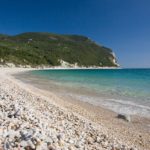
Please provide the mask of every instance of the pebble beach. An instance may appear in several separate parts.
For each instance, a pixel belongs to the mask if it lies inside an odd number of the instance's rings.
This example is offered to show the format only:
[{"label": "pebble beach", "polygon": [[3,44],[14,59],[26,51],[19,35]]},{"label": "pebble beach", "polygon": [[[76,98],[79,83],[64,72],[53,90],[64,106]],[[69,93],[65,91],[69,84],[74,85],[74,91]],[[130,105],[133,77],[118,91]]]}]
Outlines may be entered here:
[{"label": "pebble beach", "polygon": [[[0,71],[0,150],[78,150],[118,150],[150,150],[150,140],[149,136],[144,134],[142,138],[146,138],[146,145],[142,145],[136,144],[131,141],[128,142],[123,140],[122,138],[118,138],[118,135],[112,134],[109,128],[104,123],[100,124],[93,121],[73,111],[67,109],[55,102],[56,95],[52,96],[49,98],[43,95],[38,94],[38,92],[30,90],[27,85],[24,85],[12,77],[12,73],[22,72],[31,69],[7,69],[1,68]],[[136,136],[134,140],[137,140]]]}]

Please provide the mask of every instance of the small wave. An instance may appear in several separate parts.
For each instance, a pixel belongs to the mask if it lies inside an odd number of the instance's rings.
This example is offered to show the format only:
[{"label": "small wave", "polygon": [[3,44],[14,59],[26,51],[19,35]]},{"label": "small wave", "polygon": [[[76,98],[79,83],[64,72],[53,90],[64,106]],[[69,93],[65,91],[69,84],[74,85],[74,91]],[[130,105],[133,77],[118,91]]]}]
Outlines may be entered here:
[{"label": "small wave", "polygon": [[109,99],[100,97],[96,97],[85,95],[81,95],[73,93],[66,93],[64,94],[70,96],[74,99],[81,100],[79,101],[87,102],[96,106],[101,106],[105,108],[109,109],[117,113],[121,113],[133,115],[137,115],[147,117],[149,118],[150,116],[150,107],[138,104],[134,102],[130,101],[114,99]]},{"label": "small wave", "polygon": [[150,110],[150,107],[148,106],[141,105],[130,101],[122,100],[112,99],[108,99],[106,100],[110,101],[122,104],[127,105],[135,106],[140,108],[144,108]]}]

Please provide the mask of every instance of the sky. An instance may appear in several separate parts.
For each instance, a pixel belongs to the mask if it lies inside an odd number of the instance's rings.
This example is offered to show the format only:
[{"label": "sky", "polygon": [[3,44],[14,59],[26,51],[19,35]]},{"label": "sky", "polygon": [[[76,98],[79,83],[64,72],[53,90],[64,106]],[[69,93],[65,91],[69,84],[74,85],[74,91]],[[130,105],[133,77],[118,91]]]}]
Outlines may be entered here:
[{"label": "sky", "polygon": [[76,34],[88,36],[90,38],[100,44],[110,48],[114,51],[117,57],[119,63],[123,67],[150,67],[150,0],[0,0],[0,33],[6,34],[13,35],[25,32],[47,32],[65,34]]}]

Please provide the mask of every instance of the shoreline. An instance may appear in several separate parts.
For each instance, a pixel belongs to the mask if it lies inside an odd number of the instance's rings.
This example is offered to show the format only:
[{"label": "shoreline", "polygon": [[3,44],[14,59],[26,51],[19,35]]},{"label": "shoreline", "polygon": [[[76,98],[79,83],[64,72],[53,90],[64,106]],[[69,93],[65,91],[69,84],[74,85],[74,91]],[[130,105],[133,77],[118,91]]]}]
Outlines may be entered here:
[{"label": "shoreline", "polygon": [[27,69],[32,69],[41,70],[45,69],[43,70],[54,69],[65,69],[63,70],[67,69],[71,69],[69,70],[76,69],[122,69],[122,67],[118,66],[111,67],[107,66],[103,67],[97,66],[92,66],[86,67],[82,66],[84,67],[74,66],[38,66],[34,68],[30,66],[25,66],[19,65],[19,67],[18,67],[14,64],[11,63],[7,65],[0,65],[0,68],[20,68],[24,69],[22,68]]},{"label": "shoreline", "polygon": [[[65,99],[65,100],[61,97],[59,97],[53,93],[47,92],[36,88],[31,85],[22,83],[22,82],[14,78],[12,75],[13,74],[25,71],[34,70],[32,69],[23,69],[25,68],[19,69],[15,69],[7,68],[9,69],[4,69],[0,72],[0,76],[5,79],[10,81],[27,91],[37,95],[37,90],[38,92],[38,96],[42,97],[40,98],[44,98],[46,97],[50,103],[58,106],[59,107],[67,110],[67,112],[72,112],[79,116],[83,117],[86,121],[86,119],[95,124],[99,128],[101,125],[104,130],[108,130],[107,135],[112,138],[114,137],[118,139],[116,140],[122,141],[127,144],[136,146],[137,148],[145,150],[149,148],[149,143],[150,137],[148,132],[146,128],[146,131],[142,126],[143,121],[148,123],[149,125],[149,120],[135,116],[134,117],[133,121],[130,123],[124,121],[117,118],[116,117],[117,114],[109,110],[96,106],[90,104],[85,102],[70,100],[72,99]],[[141,137],[143,138],[138,138]]]},{"label": "shoreline", "polygon": [[[149,103],[147,104],[143,103],[141,98],[145,99],[144,98],[134,95],[136,97],[130,97],[130,95],[124,95],[122,94],[124,91],[119,90],[113,93],[113,88],[117,90],[117,86],[112,87],[114,86],[110,83],[110,89],[105,91],[105,88],[103,92],[103,87],[101,86],[98,87],[98,83],[97,85],[96,83],[97,87],[91,86],[89,82],[89,85],[87,80],[87,83],[83,80],[84,76],[82,75],[81,79],[75,77],[77,80],[77,84],[75,84],[69,79],[65,78],[65,75],[70,75],[74,76],[72,71],[68,69],[67,70],[57,69],[51,69],[50,76],[52,72],[52,77],[44,76],[42,77],[41,75],[49,74],[46,69],[43,70],[39,70],[32,73],[31,71],[21,74],[14,76],[25,83],[28,83],[42,90],[50,91],[56,95],[59,96],[65,97],[65,99],[70,99],[74,98],[73,99],[85,102],[87,102],[93,105],[102,107],[106,109],[112,110],[118,114],[122,114],[128,116],[136,115],[138,116],[150,118],[149,113],[150,115],[150,110]],[[120,89],[122,88],[123,89],[122,83],[126,83],[121,81],[120,82]],[[64,73],[62,77],[57,73],[62,72]],[[85,72],[85,77],[87,70],[82,69],[81,72]],[[83,81],[83,85],[82,85],[78,82],[82,80]],[[105,84],[103,81],[100,81],[100,84]],[[76,69],[75,71],[79,71],[80,74],[80,70]],[[113,81],[117,83],[117,79]],[[131,82],[131,86],[133,85],[132,80]],[[56,73],[56,77],[54,76],[55,72]],[[113,72],[118,72],[118,70],[117,70]],[[68,81],[65,84],[64,81]],[[139,84],[137,87],[140,86]],[[58,77],[58,82],[57,80]],[[129,92],[131,91],[126,91]]]}]

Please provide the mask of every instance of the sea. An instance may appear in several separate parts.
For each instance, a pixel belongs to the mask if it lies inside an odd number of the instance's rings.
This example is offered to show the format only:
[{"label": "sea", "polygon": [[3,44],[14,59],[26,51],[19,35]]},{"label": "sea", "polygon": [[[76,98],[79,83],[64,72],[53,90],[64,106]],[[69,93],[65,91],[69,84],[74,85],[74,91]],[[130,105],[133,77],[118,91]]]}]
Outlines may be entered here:
[{"label": "sea", "polygon": [[150,69],[52,69],[48,70],[39,70],[29,71],[18,76],[16,76],[26,83],[30,83],[39,88],[44,89],[48,91],[53,92],[62,97],[66,97],[85,102],[98,106],[106,108],[118,113],[128,114],[133,115],[137,115],[150,118]]}]

